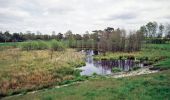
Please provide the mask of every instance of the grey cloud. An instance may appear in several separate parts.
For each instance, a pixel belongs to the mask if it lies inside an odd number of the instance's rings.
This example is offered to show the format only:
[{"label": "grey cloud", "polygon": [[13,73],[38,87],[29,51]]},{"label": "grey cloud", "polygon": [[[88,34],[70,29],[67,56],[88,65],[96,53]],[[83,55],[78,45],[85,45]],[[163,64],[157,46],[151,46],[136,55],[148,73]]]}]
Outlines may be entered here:
[{"label": "grey cloud", "polygon": [[43,11],[44,8],[40,7],[37,3],[30,2],[26,2],[22,5],[17,6],[17,8],[29,13],[31,13],[29,14],[33,16],[36,15],[34,16],[38,15],[36,16],[42,15]]},{"label": "grey cloud", "polygon": [[[168,15],[170,6],[170,0],[0,0],[0,25],[1,23],[0,29],[6,30],[19,31],[29,30],[31,31],[38,30],[44,33],[48,33],[54,30],[57,32],[64,32],[68,29],[74,30],[74,32],[79,33],[83,33],[87,30],[98,29],[114,25],[114,26],[118,27],[131,28],[135,28],[140,26],[149,21],[154,20],[163,23],[169,20],[170,16]],[[15,27],[11,26],[15,24]],[[134,25],[136,27],[130,27]],[[22,25],[25,28],[21,28]]]},{"label": "grey cloud", "polygon": [[1,14],[0,15],[1,16],[0,21],[2,23],[13,23],[22,21],[22,19],[21,18],[16,16],[12,16]]},{"label": "grey cloud", "polygon": [[48,8],[47,11],[48,12],[51,14],[66,14],[70,12],[74,11],[74,9],[70,7],[50,7],[52,8]]},{"label": "grey cloud", "polygon": [[15,3],[15,0],[0,0],[0,6],[3,7],[9,7],[10,5]]},{"label": "grey cloud", "polygon": [[168,15],[163,18],[165,18],[170,20],[170,15]]},{"label": "grey cloud", "polygon": [[119,14],[114,14],[110,16],[107,18],[105,19],[108,20],[126,20],[135,19],[137,17],[136,13],[133,13],[129,12],[127,13],[123,12]]}]

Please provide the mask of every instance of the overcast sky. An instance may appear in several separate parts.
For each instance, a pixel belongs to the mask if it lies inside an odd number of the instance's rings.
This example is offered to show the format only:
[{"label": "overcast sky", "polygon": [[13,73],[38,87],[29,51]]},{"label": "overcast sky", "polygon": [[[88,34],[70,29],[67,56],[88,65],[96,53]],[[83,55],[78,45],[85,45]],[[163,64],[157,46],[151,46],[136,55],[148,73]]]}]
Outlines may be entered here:
[{"label": "overcast sky", "polygon": [[67,30],[71,30],[75,33],[79,33],[81,34],[86,32],[84,31],[91,31],[97,29],[103,29],[107,27],[113,27],[117,28],[118,27],[130,30],[134,30],[138,28],[142,25],[150,21],[156,21],[162,23],[170,22],[170,0],[0,0],[0,31],[8,30],[11,32],[25,32],[29,30],[33,32],[39,31],[43,33],[49,34],[53,31],[65,33]]}]

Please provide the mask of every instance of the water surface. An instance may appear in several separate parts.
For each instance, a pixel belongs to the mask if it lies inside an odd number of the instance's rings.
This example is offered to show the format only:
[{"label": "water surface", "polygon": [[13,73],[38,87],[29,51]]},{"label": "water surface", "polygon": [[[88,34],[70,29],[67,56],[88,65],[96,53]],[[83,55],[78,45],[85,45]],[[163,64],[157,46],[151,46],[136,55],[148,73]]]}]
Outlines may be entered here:
[{"label": "water surface", "polygon": [[79,68],[83,71],[79,74],[84,75],[92,75],[94,73],[101,75],[105,75],[110,74],[113,72],[111,71],[113,67],[115,67],[119,68],[124,71],[128,71],[134,67],[136,66],[143,67],[143,64],[141,63],[136,64],[134,60],[103,60],[97,61],[93,60],[93,57],[94,53],[97,53],[92,51],[94,50],[85,50],[87,51],[83,51],[81,52],[86,53],[86,57],[85,62],[86,60],[86,65]]}]

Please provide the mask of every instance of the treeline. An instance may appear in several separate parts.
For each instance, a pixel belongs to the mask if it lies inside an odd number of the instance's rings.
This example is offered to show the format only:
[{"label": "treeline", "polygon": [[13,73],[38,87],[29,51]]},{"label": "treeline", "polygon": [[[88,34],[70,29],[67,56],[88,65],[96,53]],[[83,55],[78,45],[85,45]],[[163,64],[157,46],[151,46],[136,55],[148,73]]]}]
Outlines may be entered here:
[{"label": "treeline", "polygon": [[114,52],[121,51],[125,51],[129,52],[136,51],[140,50],[141,48],[143,37],[143,36],[139,31],[135,32],[136,31],[129,33],[131,34],[127,34],[125,30],[110,28],[112,27],[109,27],[103,30],[94,30],[92,34],[88,34],[88,33],[83,35],[83,39],[78,41],[75,41],[75,47],[78,48],[89,48],[100,51],[104,52],[109,51]]},{"label": "treeline", "polygon": [[0,42],[21,42],[29,40],[46,40],[59,39],[57,40],[63,39],[63,34],[59,33],[56,35],[54,34],[50,35],[44,34],[46,35],[39,33],[41,32],[37,32],[36,34],[29,31],[25,33],[19,32],[21,33],[15,33],[11,34],[9,31],[5,31],[4,34],[1,30],[0,35]]},{"label": "treeline", "polygon": [[151,22],[147,23],[147,24],[140,27],[140,32],[143,33],[146,41],[146,43],[158,43],[156,44],[165,43],[167,41],[169,41],[170,37],[170,24],[162,25],[164,24],[159,24],[156,22]]},{"label": "treeline", "polygon": [[[98,30],[92,31],[94,32],[90,34],[87,32],[82,36],[78,34],[74,34],[70,31],[66,32],[65,37],[59,39],[58,38],[54,39],[51,41],[46,41],[46,42],[41,40],[31,41],[21,43],[20,47],[24,50],[28,50],[26,51],[33,50],[40,50],[49,49],[52,51],[58,50],[56,51],[63,50],[67,47],[73,48],[84,49],[91,49],[103,52],[109,51],[113,52],[122,51],[132,52],[133,51],[137,51],[141,49],[142,41],[144,37],[143,36],[139,31],[135,32],[136,31],[129,33],[131,34],[127,34],[125,30],[110,28],[112,27],[109,27],[103,30]],[[56,40],[58,39],[58,41]]]},{"label": "treeline", "polygon": [[69,47],[73,48],[88,49],[92,49],[102,51],[104,52],[109,51],[115,52],[118,51],[124,51],[128,52],[137,51],[141,49],[142,42],[143,43],[164,43],[168,40],[170,39],[170,24],[165,25],[161,24],[158,25],[156,22],[150,22],[143,26],[137,31],[126,32],[125,30],[117,28],[118,29],[115,29],[111,27],[109,27],[103,30],[98,30],[92,31],[92,33],[87,32],[84,34],[83,35],[77,34],[72,33],[70,30],[63,34],[61,33],[55,34],[55,32],[52,32],[52,35],[45,35],[38,32],[36,34],[29,31],[25,33],[16,33],[10,34],[9,31],[4,32],[0,32],[0,42],[19,42],[31,40],[46,40],[46,41],[54,39],[58,41],[62,42]]},{"label": "treeline", "polygon": [[[37,31],[37,33],[34,33],[30,31],[28,31],[24,33],[20,32],[21,33],[10,33],[9,31],[5,31],[5,32],[0,31],[0,42],[20,42],[30,40],[48,40],[55,39],[59,40],[63,39],[67,40],[66,39],[70,38],[71,35],[74,39],[79,40],[85,39],[88,38],[88,34],[83,35],[83,36],[79,34],[74,34],[70,31],[66,31],[68,32],[62,34],[62,33],[55,34],[54,30],[52,33],[52,35],[46,34],[42,34],[41,32]],[[170,24],[164,24],[166,25],[160,24],[159,24],[156,22],[150,22],[145,25],[141,26],[139,30],[143,35],[144,33],[144,36],[146,40],[155,39],[160,39],[164,38],[165,39],[169,39],[170,37]],[[93,31],[92,35],[97,35],[93,33],[96,31]],[[88,33],[87,31],[86,33]]]}]

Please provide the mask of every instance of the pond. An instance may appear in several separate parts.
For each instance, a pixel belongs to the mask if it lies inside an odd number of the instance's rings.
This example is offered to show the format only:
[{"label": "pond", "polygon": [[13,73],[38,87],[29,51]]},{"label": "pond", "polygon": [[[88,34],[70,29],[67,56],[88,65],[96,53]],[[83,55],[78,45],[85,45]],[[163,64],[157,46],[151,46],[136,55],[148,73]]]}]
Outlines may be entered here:
[{"label": "pond", "polygon": [[143,67],[143,64],[141,63],[135,63],[135,60],[102,60],[98,61],[94,60],[93,59],[94,52],[96,55],[96,50],[95,52],[92,50],[85,50],[87,51],[83,51],[81,52],[86,53],[86,59],[85,57],[86,65],[79,68],[80,69],[83,71],[79,74],[84,75],[91,75],[95,73],[101,75],[105,75],[112,74],[112,68],[116,67],[124,71],[128,71],[134,67],[136,66],[141,67]]}]

